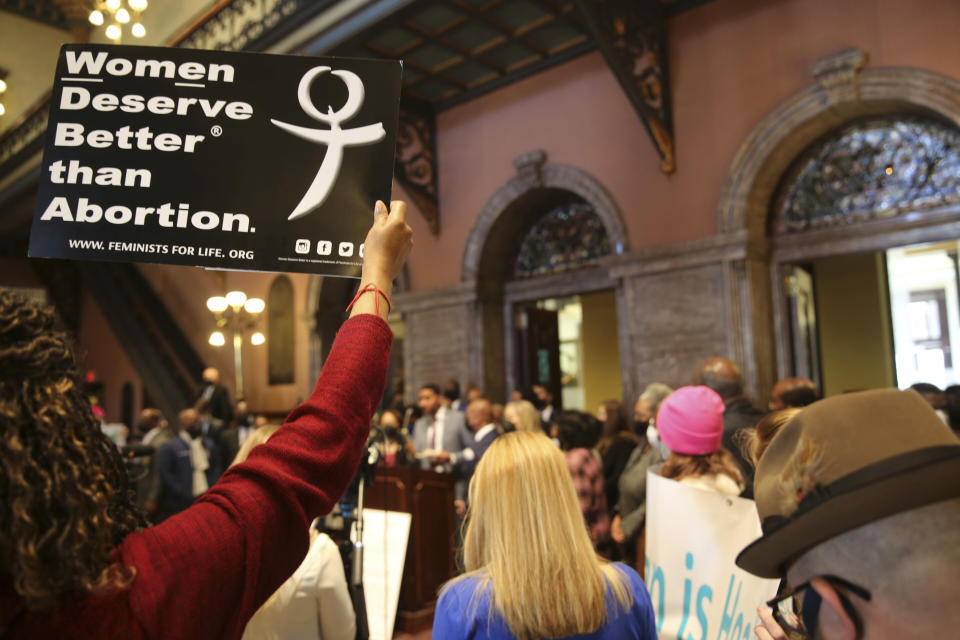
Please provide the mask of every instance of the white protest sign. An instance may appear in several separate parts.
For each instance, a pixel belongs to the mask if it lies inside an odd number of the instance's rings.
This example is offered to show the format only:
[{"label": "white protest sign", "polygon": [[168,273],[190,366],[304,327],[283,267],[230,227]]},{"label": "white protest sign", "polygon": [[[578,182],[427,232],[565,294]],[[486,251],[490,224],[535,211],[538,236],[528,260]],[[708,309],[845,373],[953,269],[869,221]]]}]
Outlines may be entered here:
[{"label": "white protest sign", "polygon": [[394,626],[412,517],[410,513],[378,510],[366,508],[363,513],[363,542],[364,546],[363,581],[370,640],[390,640]]},{"label": "white protest sign", "polygon": [[661,477],[656,466],[647,474],[645,580],[652,599],[660,640],[748,640],[754,638],[753,629],[759,622],[756,612],[758,606],[776,595],[778,581],[757,578],[736,567],[735,558],[741,549],[762,535],[754,501],[724,495],[689,486]]}]

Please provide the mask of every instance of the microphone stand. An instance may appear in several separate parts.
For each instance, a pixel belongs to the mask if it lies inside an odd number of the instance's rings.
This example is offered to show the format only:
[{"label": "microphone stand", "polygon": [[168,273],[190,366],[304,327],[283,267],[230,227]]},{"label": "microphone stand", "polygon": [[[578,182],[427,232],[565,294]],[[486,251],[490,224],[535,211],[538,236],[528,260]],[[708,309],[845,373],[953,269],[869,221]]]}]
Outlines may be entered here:
[{"label": "microphone stand", "polygon": [[[372,485],[381,456],[376,444],[377,437],[373,437],[368,442],[366,456],[362,459],[354,480],[357,484],[357,498],[354,512],[346,497],[341,501],[341,509],[348,532],[350,520],[355,524],[356,540],[350,545],[346,554],[349,558],[350,577],[348,587],[356,617],[356,640],[369,640],[369,623],[366,612],[365,597],[363,586],[363,518],[365,486]],[[374,426],[373,429],[379,433],[380,439],[385,439],[382,430]]]}]

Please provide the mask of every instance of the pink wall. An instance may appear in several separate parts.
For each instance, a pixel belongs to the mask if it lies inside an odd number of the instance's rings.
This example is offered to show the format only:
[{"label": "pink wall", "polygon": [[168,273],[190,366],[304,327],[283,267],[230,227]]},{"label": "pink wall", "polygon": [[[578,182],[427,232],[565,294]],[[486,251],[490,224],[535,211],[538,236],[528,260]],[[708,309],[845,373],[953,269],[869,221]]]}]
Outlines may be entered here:
[{"label": "pink wall", "polygon": [[608,188],[624,214],[632,250],[709,236],[716,232],[718,197],[736,151],[755,126],[783,101],[813,83],[808,66],[821,57],[855,46],[868,53],[871,66],[914,66],[960,78],[960,42],[955,32],[960,20],[960,4],[954,0],[925,0],[921,5],[893,0],[717,0],[676,17],[669,25],[674,126],[678,170],[671,177],[659,172],[658,157],[641,123],[599,52],[587,55],[447,111],[438,118],[439,191],[442,235],[433,237],[414,219],[416,247],[409,263],[414,290],[457,283],[465,243],[476,216],[497,188],[514,175],[512,158],[538,147],[548,153],[548,162],[574,165],[594,175]]}]

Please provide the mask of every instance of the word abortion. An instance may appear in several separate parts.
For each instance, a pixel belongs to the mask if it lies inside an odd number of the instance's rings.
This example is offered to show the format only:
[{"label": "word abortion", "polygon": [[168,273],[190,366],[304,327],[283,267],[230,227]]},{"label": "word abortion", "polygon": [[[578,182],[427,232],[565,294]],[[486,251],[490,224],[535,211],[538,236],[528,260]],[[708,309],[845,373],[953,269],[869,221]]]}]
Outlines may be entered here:
[{"label": "word abortion", "polygon": [[125,225],[144,226],[152,219],[162,228],[192,228],[200,230],[210,230],[217,229],[229,232],[253,233],[257,230],[251,226],[247,214],[226,212],[221,215],[211,211],[201,210],[191,213],[189,204],[181,203],[176,209],[168,202],[156,207],[114,205],[105,207],[91,202],[86,198],[79,198],[75,208],[71,208],[70,203],[66,197],[59,196],[53,198],[41,216],[42,221],[58,220],[77,223],[97,223],[104,221],[116,225]]}]

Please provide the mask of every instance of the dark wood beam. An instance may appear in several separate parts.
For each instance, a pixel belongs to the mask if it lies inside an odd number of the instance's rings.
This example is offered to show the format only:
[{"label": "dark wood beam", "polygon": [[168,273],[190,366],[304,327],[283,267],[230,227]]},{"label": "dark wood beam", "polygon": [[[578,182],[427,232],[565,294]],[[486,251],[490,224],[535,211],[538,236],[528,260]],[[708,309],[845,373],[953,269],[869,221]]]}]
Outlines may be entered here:
[{"label": "dark wood beam", "polygon": [[431,105],[405,96],[401,101],[397,139],[397,148],[394,173],[395,178],[403,187],[423,214],[433,235],[439,235],[439,217],[437,179],[436,124],[435,113]]},{"label": "dark wood beam", "polygon": [[664,5],[658,0],[573,0],[611,69],[647,130],[661,159],[661,169],[668,174],[675,170],[674,142],[669,78],[666,15]]}]

